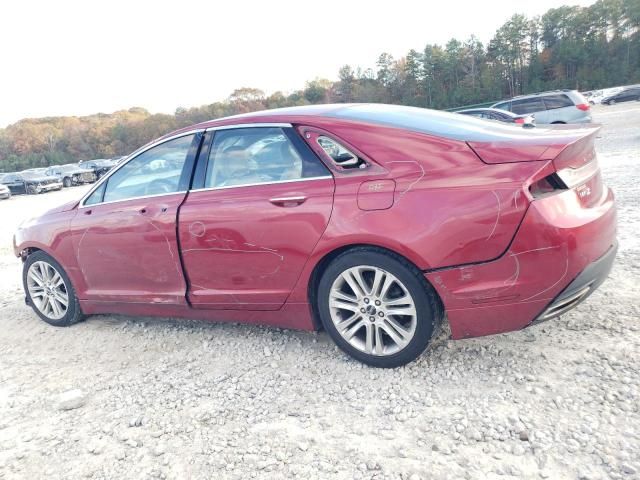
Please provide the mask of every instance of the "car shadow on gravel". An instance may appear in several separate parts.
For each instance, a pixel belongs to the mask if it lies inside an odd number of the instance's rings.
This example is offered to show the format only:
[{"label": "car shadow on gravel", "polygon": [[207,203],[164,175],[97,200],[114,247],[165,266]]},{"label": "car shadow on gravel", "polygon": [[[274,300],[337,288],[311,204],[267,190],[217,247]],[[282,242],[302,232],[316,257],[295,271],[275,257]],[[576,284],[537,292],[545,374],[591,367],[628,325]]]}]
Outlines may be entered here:
[{"label": "car shadow on gravel", "polygon": [[[106,331],[123,332],[136,338],[145,337],[144,343],[156,344],[159,336],[173,338],[177,335],[183,343],[193,342],[193,348],[198,347],[202,341],[209,342],[221,341],[241,346],[245,344],[249,352],[263,349],[259,353],[267,357],[271,356],[265,349],[278,350],[285,365],[292,367],[300,366],[296,353],[290,346],[295,345],[305,350],[308,362],[330,361],[333,367],[359,368],[380,370],[360,363],[339,350],[324,331],[311,331],[284,329],[268,325],[250,324],[231,322],[212,322],[164,317],[131,317],[123,315],[106,314],[89,316],[86,321],[70,328],[77,329],[85,327],[102,332]],[[547,343],[544,338],[553,334],[545,333],[550,323],[521,331],[478,338],[451,341],[448,323],[437,329],[427,349],[416,361],[404,367],[387,370],[387,372],[444,367],[450,360],[462,363],[473,361],[473,370],[494,368],[496,362],[503,361],[506,351],[515,354],[533,342]],[[544,350],[548,345],[539,344],[536,349]],[[269,345],[262,349],[261,345]]]}]

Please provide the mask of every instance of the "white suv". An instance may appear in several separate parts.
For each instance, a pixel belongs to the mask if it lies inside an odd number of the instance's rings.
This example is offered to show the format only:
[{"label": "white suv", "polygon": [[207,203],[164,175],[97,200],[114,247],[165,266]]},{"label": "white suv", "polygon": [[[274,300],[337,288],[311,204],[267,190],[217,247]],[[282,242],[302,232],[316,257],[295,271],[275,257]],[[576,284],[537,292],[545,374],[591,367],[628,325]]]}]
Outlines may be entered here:
[{"label": "white suv", "polygon": [[573,90],[557,90],[552,91],[519,96],[492,105],[492,108],[507,110],[519,115],[533,115],[537,124],[556,124],[579,123],[591,123],[590,105],[583,95],[577,91]]}]

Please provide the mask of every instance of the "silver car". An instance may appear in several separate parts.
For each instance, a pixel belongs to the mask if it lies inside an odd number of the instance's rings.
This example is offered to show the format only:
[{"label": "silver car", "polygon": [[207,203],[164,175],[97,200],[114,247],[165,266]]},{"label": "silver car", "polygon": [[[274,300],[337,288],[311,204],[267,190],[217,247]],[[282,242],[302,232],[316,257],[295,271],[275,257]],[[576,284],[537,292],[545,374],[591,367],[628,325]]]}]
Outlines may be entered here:
[{"label": "silver car", "polygon": [[[2,184],[0,184],[0,199],[8,199],[11,197],[11,193],[9,189],[6,185]],[[0,176],[1,177],[2,177],[1,173]]]},{"label": "silver car", "polygon": [[590,104],[582,94],[575,90],[556,90],[520,96],[493,104],[492,108],[507,110],[519,115],[533,115],[537,124],[591,123]]}]

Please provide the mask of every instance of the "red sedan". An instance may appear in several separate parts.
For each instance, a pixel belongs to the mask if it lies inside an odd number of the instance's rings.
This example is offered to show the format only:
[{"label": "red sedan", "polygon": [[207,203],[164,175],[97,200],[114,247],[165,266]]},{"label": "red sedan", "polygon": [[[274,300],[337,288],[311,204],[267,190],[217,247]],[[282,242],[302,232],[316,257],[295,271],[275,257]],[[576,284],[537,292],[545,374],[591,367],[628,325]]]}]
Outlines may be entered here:
[{"label": "red sedan", "polygon": [[357,104],[289,108],[241,115],[199,124],[170,134],[138,150],[101,179],[80,201],[68,203],[22,225],[14,237],[15,254],[23,260],[26,301],[41,319],[55,326],[69,326],[87,315],[110,313],[250,322],[310,330],[323,327],[341,349],[364,363],[382,367],[401,366],[422,354],[439,322],[448,321],[454,339],[513,331],[564,313],[586,298],[608,276],[616,251],[616,211],[612,192],[603,183],[593,147],[597,126],[560,126],[531,128],[488,122],[455,114],[401,106]]}]

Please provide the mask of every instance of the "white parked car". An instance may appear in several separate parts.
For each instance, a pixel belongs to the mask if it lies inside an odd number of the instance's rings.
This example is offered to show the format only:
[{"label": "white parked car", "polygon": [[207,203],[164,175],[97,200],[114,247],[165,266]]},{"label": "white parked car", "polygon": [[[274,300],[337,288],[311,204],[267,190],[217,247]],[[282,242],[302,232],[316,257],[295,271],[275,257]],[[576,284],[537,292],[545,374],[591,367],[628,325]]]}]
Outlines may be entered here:
[{"label": "white parked car", "polygon": [[11,193],[9,189],[6,185],[2,184],[0,184],[0,199],[8,199],[11,197]]}]

